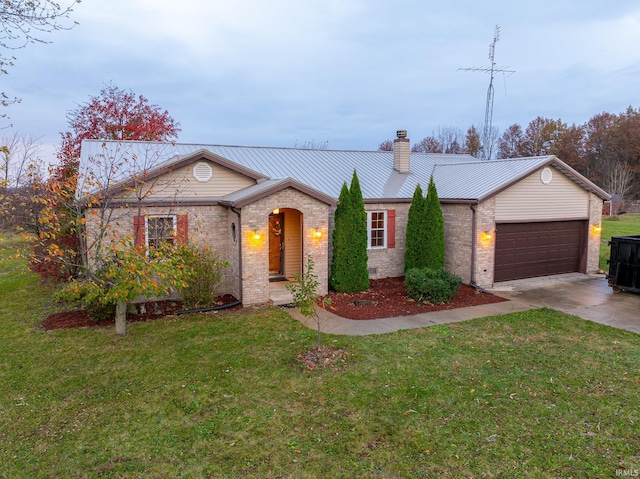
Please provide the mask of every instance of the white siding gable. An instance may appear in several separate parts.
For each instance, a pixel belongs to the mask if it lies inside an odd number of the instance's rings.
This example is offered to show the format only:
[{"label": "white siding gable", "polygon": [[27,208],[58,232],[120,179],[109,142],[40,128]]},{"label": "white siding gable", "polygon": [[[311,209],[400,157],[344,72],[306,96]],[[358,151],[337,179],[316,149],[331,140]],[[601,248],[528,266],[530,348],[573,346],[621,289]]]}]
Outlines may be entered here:
[{"label": "white siding gable", "polygon": [[[507,189],[496,196],[496,221],[568,219],[589,218],[589,193],[552,166],[547,168],[538,170]],[[548,171],[542,172],[547,169],[551,171],[551,181],[545,184],[543,180],[548,180]]]}]

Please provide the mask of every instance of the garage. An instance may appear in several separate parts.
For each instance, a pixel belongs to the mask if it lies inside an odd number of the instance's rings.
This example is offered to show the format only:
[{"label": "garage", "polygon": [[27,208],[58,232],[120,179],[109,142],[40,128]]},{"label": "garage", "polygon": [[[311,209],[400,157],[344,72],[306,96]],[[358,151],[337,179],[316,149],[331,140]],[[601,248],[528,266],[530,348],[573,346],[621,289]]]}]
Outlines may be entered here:
[{"label": "garage", "polygon": [[496,282],[574,272],[585,272],[585,262],[588,221],[584,220],[576,221],[555,221],[496,224],[494,280]]}]

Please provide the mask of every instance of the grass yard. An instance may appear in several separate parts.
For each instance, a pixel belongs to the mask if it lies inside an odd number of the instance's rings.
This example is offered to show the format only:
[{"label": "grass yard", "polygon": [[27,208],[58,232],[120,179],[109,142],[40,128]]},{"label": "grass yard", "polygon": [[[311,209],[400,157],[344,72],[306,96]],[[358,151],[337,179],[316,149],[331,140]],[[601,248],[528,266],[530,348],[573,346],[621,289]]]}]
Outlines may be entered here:
[{"label": "grass yard", "polygon": [[607,261],[610,256],[610,248],[608,242],[612,236],[617,236],[640,235],[640,215],[621,215],[615,220],[603,215],[601,238],[601,243],[599,263],[600,269],[608,272],[609,267]]},{"label": "grass yard", "polygon": [[546,309],[370,337],[324,336],[323,341],[348,350],[352,356],[338,369],[308,372],[295,362],[296,354],[314,345],[316,334],[277,309],[248,309],[239,313],[191,316],[128,325],[128,336],[118,339],[111,328],[40,331],[37,324],[53,308],[52,293],[12,255],[21,242],[11,238],[0,241],[0,478],[160,478],[317,477],[426,478],[600,478],[640,469],[640,336]]}]

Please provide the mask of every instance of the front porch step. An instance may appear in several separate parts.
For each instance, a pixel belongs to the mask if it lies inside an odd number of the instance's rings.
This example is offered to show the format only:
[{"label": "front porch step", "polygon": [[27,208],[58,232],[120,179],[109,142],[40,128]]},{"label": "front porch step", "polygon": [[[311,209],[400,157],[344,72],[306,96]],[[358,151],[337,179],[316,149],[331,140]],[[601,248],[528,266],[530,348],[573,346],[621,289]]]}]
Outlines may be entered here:
[{"label": "front porch step", "polygon": [[270,283],[270,299],[273,305],[277,306],[287,304],[293,303],[293,296],[291,292],[285,288],[288,282],[278,282],[276,283]]}]

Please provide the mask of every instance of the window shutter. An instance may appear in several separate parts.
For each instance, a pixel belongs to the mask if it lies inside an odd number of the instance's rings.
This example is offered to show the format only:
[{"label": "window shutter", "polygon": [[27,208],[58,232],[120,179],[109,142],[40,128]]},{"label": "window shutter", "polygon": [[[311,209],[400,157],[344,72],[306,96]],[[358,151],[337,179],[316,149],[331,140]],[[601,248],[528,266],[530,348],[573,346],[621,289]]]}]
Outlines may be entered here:
[{"label": "window shutter", "polygon": [[177,238],[180,243],[185,244],[188,242],[188,215],[177,215]]},{"label": "window shutter", "polygon": [[134,247],[146,247],[145,220],[145,216],[133,216],[134,240]]},{"label": "window shutter", "polygon": [[396,226],[395,228],[396,210],[387,210],[387,223],[388,221],[387,230],[387,248],[395,248],[395,234]]}]

